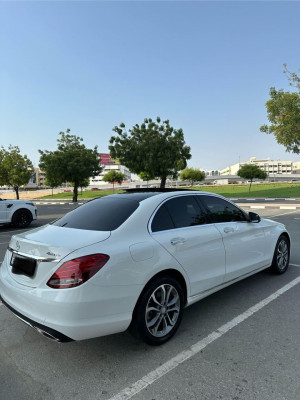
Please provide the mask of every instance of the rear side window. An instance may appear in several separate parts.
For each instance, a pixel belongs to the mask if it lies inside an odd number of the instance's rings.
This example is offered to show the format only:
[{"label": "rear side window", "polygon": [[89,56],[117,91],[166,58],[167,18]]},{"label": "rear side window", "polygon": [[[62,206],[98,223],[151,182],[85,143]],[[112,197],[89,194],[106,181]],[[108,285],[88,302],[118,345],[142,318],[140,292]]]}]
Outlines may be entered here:
[{"label": "rear side window", "polygon": [[151,228],[152,232],[164,231],[165,230],[174,229],[175,227],[173,222],[168,211],[165,206],[166,205],[162,205],[157,212],[152,222]]},{"label": "rear side window", "polygon": [[129,217],[139,206],[139,202],[134,200],[130,200],[122,198],[105,197],[91,201],[77,208],[54,222],[52,225],[70,228],[88,230],[111,231],[116,229],[126,221]]}]

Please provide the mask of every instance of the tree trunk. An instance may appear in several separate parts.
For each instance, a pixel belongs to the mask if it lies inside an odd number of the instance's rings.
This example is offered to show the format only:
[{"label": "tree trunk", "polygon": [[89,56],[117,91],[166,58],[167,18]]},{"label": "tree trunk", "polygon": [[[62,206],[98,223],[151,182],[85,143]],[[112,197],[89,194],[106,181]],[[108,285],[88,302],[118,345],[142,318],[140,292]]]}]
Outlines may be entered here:
[{"label": "tree trunk", "polygon": [[76,202],[77,202],[78,194],[78,184],[74,183],[73,196],[73,200],[71,201]]},{"label": "tree trunk", "polygon": [[113,185],[113,193],[114,191],[114,182],[112,183]]},{"label": "tree trunk", "polygon": [[250,181],[249,189],[249,193],[250,193],[252,182],[252,178]]},{"label": "tree trunk", "polygon": [[14,189],[16,193],[16,199],[20,200],[19,199],[19,187],[18,186],[14,186]]},{"label": "tree trunk", "polygon": [[166,176],[162,176],[164,177],[161,177],[161,181],[160,186],[161,189],[165,188],[166,182]]}]

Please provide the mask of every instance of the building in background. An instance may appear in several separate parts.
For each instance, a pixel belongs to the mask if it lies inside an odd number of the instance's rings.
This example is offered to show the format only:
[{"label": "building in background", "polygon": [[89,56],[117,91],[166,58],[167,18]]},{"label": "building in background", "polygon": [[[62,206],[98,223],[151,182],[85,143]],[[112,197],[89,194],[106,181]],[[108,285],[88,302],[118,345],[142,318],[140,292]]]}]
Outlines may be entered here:
[{"label": "building in background", "polygon": [[45,172],[40,170],[39,168],[34,168],[36,177],[36,180],[37,186],[42,187],[46,186],[45,181]]},{"label": "building in background", "polygon": [[300,161],[298,162],[293,162],[293,173],[296,174],[300,174]]},{"label": "building in background", "polygon": [[225,168],[220,171],[220,175],[237,175],[238,170],[245,164],[251,164],[256,165],[264,171],[270,176],[280,174],[280,175],[285,174],[290,174],[297,173],[296,170],[300,170],[300,162],[285,161],[277,160],[277,161],[269,159],[256,159],[256,157],[251,157],[248,162],[237,163],[229,166]]},{"label": "building in background", "polygon": [[32,171],[31,177],[29,180],[28,184],[21,186],[27,189],[32,189],[41,188],[46,186],[45,181],[45,173],[38,168],[37,167],[33,167],[35,168]]},{"label": "building in background", "polygon": [[118,159],[112,159],[108,153],[100,153],[99,156],[100,161],[100,165],[103,167],[102,171],[98,176],[92,177],[90,178],[89,182],[89,186],[95,186],[103,184],[107,185],[107,182],[103,182],[103,176],[111,170],[115,170],[124,174],[125,175],[124,179],[124,183],[125,182],[131,181],[131,173],[129,169],[125,166],[121,165]]},{"label": "building in background", "polygon": [[218,176],[220,175],[220,171],[216,170],[203,170],[204,174],[205,172],[206,177],[213,177]]}]

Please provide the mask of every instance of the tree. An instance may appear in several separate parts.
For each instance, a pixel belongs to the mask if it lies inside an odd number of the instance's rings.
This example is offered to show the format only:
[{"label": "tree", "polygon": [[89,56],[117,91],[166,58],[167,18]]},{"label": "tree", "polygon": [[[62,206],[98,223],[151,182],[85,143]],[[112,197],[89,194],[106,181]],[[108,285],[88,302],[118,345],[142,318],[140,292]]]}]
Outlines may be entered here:
[{"label": "tree", "polygon": [[46,185],[51,187],[52,191],[52,198],[53,196],[53,190],[54,188],[59,186],[61,183],[60,179],[56,178],[56,177],[51,175],[51,171],[49,171],[49,173],[45,179],[45,183]]},{"label": "tree", "polygon": [[78,187],[88,178],[99,174],[102,169],[99,162],[99,157],[96,145],[93,150],[86,148],[84,144],[80,143],[84,140],[77,136],[69,134],[70,130],[68,128],[66,132],[60,132],[59,135],[57,150],[53,151],[44,150],[46,151],[39,150],[40,155],[41,154],[39,167],[46,173],[46,179],[50,180],[54,179],[58,184],[62,184],[64,182],[74,182],[73,197],[73,202],[77,202],[78,192]]},{"label": "tree", "polygon": [[289,84],[297,89],[296,93],[281,90],[283,89],[277,90],[273,87],[270,88],[270,99],[266,103],[268,119],[270,121],[270,125],[265,124],[260,127],[260,131],[270,134],[274,134],[275,137],[278,143],[284,145],[287,151],[299,154],[300,152],[300,78],[296,73],[288,71],[286,65],[284,65],[284,73],[288,75]]},{"label": "tree", "polygon": [[147,187],[148,185],[149,180],[151,180],[155,178],[155,176],[151,176],[149,173],[145,172],[143,172],[143,171],[139,173],[140,180],[141,178],[143,181],[147,181]]},{"label": "tree", "polygon": [[175,129],[171,127],[168,120],[162,122],[158,116],[156,122],[149,118],[144,120],[141,125],[136,124],[127,132],[124,122],[112,129],[117,135],[111,137],[109,148],[112,158],[119,158],[120,162],[127,167],[134,173],[139,174],[142,172],[161,179],[161,188],[165,187],[167,177],[176,175],[177,171],[185,168],[187,160],[191,159],[190,147],[185,145],[184,136],[182,129]]},{"label": "tree", "polygon": [[249,190],[249,194],[250,192],[253,179],[257,178],[258,179],[263,179],[263,180],[267,178],[267,173],[259,168],[257,165],[247,164],[245,164],[238,170],[237,175],[241,177],[250,181]]},{"label": "tree", "polygon": [[118,182],[120,185],[124,179],[125,175],[122,173],[115,170],[111,170],[105,174],[103,178],[103,181],[108,182],[113,184],[113,192],[114,190],[114,186],[115,182]]},{"label": "tree", "polygon": [[16,193],[16,198],[19,199],[19,190],[20,186],[27,184],[32,175],[33,167],[32,163],[26,155],[21,155],[19,147],[10,145],[9,146],[7,151],[4,147],[1,147],[0,152],[0,185],[8,185],[12,187]]},{"label": "tree", "polygon": [[81,195],[82,197],[82,192],[83,188],[85,188],[89,186],[89,178],[87,178],[83,179],[80,183],[79,181],[79,186],[81,190]]},{"label": "tree", "polygon": [[188,180],[190,181],[190,185],[193,186],[194,182],[196,182],[203,181],[205,178],[205,173],[199,169],[191,168],[187,168],[180,172],[180,179],[183,180]]}]

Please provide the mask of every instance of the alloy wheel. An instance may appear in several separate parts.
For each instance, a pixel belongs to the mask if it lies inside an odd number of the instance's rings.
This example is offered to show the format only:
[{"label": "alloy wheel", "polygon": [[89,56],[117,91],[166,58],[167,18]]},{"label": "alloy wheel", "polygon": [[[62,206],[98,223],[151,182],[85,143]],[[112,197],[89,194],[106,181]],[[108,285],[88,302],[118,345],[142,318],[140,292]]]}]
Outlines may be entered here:
[{"label": "alloy wheel", "polygon": [[180,298],[178,293],[175,287],[170,284],[163,284],[155,289],[151,295],[147,304],[146,309],[145,318],[146,322],[146,326],[150,334],[157,338],[162,337],[166,335],[171,332],[174,327],[179,316],[180,310]]}]

